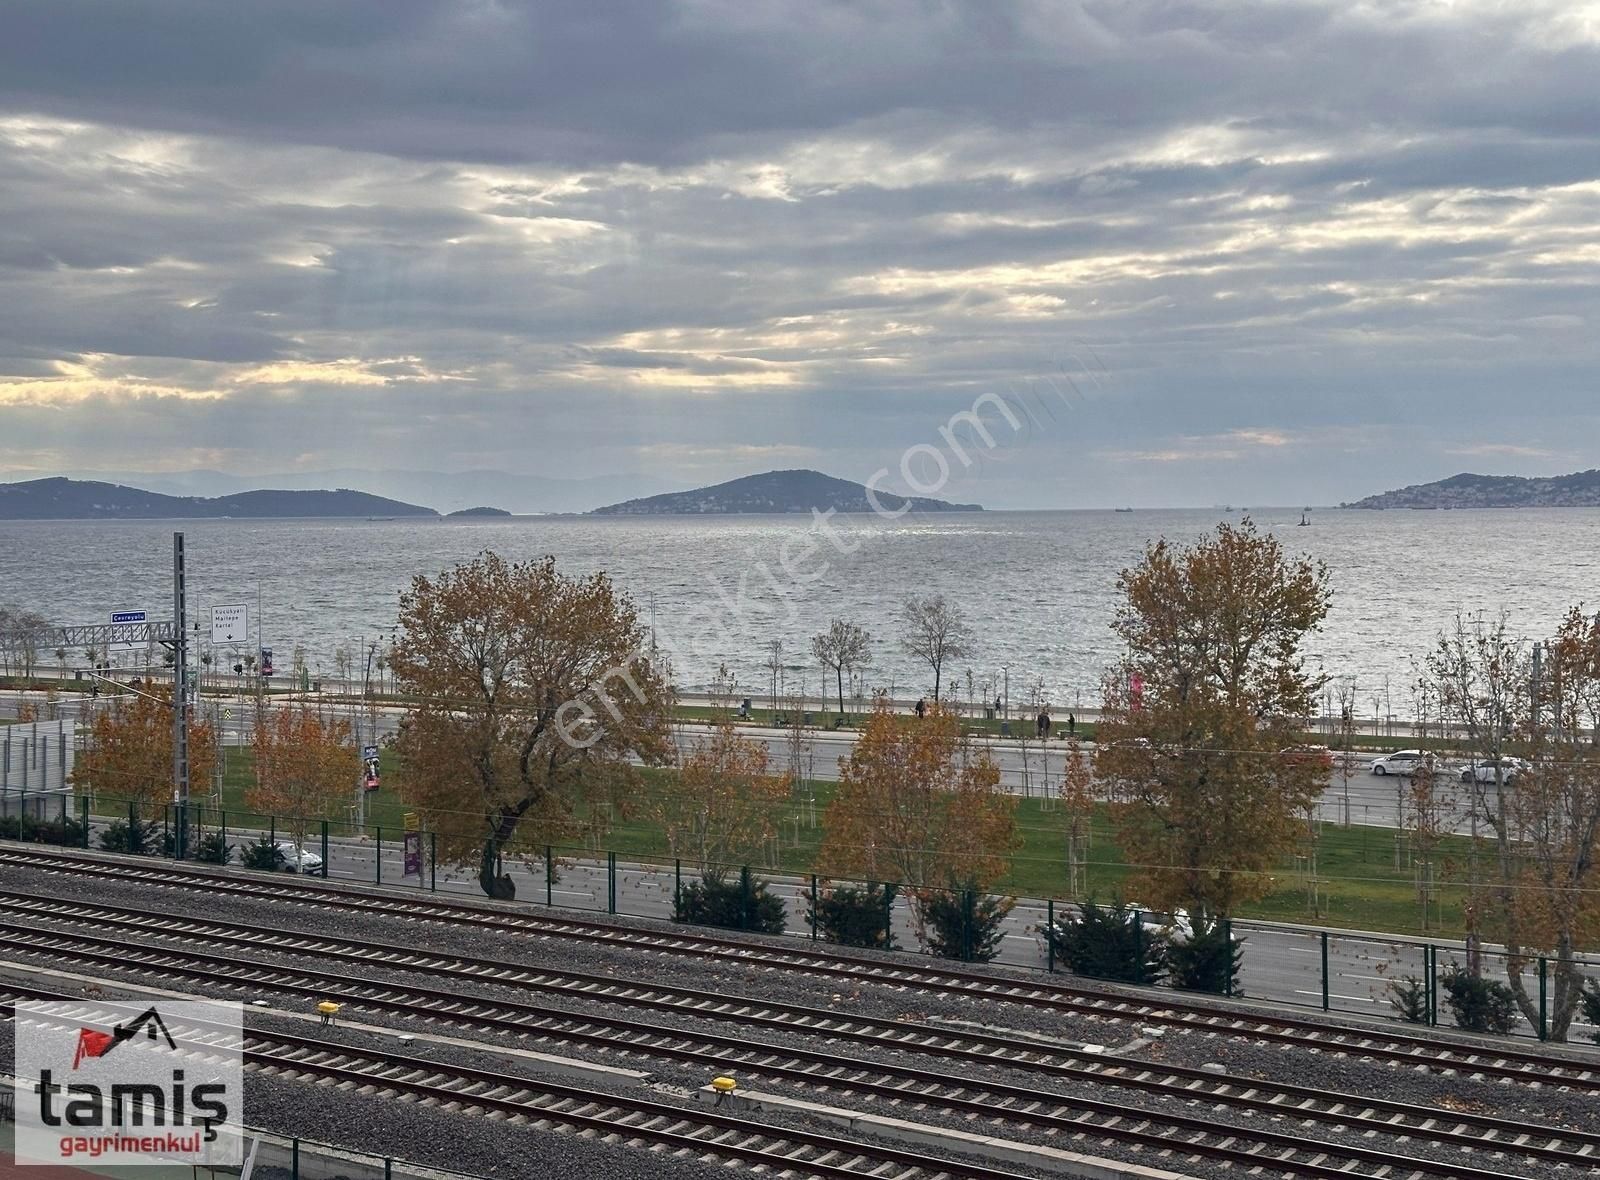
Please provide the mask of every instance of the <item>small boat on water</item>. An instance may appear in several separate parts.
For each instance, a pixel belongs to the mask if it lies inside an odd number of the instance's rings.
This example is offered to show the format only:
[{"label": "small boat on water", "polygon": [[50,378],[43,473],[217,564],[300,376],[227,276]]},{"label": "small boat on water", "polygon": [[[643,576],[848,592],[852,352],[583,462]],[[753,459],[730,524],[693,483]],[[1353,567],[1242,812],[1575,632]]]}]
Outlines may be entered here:
[{"label": "small boat on water", "polygon": [[1134,511],[1131,507],[1120,507],[1113,510],[1118,513],[1130,513]]},{"label": "small boat on water", "polygon": [[1309,526],[1309,520],[1308,515],[1309,509],[1303,509],[1301,518],[1299,522],[1299,527],[1305,527]]}]

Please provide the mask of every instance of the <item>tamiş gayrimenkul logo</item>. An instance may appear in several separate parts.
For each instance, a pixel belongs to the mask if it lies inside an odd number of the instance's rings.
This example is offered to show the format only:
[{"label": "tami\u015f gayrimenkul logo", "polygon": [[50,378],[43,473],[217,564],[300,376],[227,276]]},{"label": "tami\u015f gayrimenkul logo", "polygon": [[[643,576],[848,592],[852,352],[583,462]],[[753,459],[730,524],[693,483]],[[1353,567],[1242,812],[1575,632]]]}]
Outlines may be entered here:
[{"label": "tami\u015f gayrimenkul logo", "polygon": [[18,1165],[59,1165],[70,1162],[127,1165],[239,1165],[243,1119],[242,1010],[240,1004],[194,1001],[135,1004],[86,1001],[14,1004],[16,1159]]}]

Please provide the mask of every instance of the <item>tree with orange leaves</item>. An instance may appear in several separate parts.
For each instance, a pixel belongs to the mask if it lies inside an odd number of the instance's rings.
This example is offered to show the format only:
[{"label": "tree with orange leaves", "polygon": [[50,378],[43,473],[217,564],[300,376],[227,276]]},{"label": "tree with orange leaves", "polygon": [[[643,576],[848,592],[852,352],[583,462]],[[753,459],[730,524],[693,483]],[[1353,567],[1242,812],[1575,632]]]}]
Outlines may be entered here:
[{"label": "tree with orange leaves", "polygon": [[788,776],[768,774],[768,751],[762,743],[740,736],[730,720],[724,720],[704,739],[695,743],[674,781],[657,793],[652,808],[653,817],[662,824],[671,852],[693,859],[702,873],[714,865],[748,865],[777,834],[779,817],[790,793]]},{"label": "tree with orange leaves", "polygon": [[282,817],[285,830],[303,846],[312,821],[335,817],[340,808],[353,799],[358,777],[359,763],[349,721],[327,717],[307,704],[273,708],[258,719],[254,737],[256,784],[245,793],[248,805],[262,812]]},{"label": "tree with orange leaves", "polygon": [[1010,854],[1021,844],[1016,823],[1017,799],[1001,790],[999,769],[985,751],[974,750],[962,737],[957,714],[937,702],[921,720],[897,718],[888,703],[880,698],[849,756],[841,759],[839,786],[824,815],[824,837],[818,860],[823,871],[834,875],[905,884],[925,898],[934,889],[987,889],[1007,872]]},{"label": "tree with orange leaves", "polygon": [[412,701],[395,743],[400,756],[399,791],[407,802],[425,811],[437,835],[441,855],[462,862],[478,861],[480,885],[489,896],[513,897],[512,881],[497,869],[503,854],[526,853],[599,822],[597,800],[612,801],[638,785],[634,760],[656,766],[670,760],[671,689],[660,663],[652,658],[636,608],[602,572],[576,579],[557,572],[553,558],[515,564],[487,552],[434,578],[418,576],[401,598],[398,637],[390,662],[397,689]]},{"label": "tree with orange leaves", "polygon": [[[108,798],[134,801],[145,807],[157,807],[172,801],[175,786],[173,770],[173,719],[170,703],[140,694],[115,698],[111,706],[95,715],[89,744],[75,761],[73,783]],[[191,714],[188,736],[190,781],[201,784],[210,780],[217,758],[217,737],[210,723]]]},{"label": "tree with orange leaves", "polygon": [[1298,846],[1306,813],[1322,790],[1322,766],[1292,750],[1324,680],[1303,667],[1301,644],[1325,617],[1329,605],[1328,572],[1319,563],[1287,557],[1278,541],[1245,524],[1224,524],[1186,550],[1160,541],[1149,546],[1140,565],[1123,571],[1118,581],[1124,600],[1113,627],[1127,645],[1127,658],[1107,675],[1095,770],[1111,794],[1121,847],[1134,869],[1132,887],[1157,909],[1186,908],[1202,929],[1270,891],[1272,870]]}]

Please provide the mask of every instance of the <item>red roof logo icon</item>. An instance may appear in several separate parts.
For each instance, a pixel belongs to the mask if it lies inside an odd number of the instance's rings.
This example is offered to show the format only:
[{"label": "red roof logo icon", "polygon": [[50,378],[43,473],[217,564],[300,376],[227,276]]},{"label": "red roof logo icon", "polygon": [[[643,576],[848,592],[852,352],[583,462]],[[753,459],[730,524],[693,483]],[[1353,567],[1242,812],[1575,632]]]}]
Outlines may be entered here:
[{"label": "red roof logo icon", "polygon": [[89,1029],[80,1029],[75,1048],[72,1068],[75,1072],[85,1058],[99,1058],[105,1056],[118,1046],[134,1037],[142,1030],[149,1041],[156,1042],[159,1036],[165,1040],[169,1048],[176,1050],[175,1042],[155,1008],[151,1007],[130,1023],[116,1025],[110,1033]]}]

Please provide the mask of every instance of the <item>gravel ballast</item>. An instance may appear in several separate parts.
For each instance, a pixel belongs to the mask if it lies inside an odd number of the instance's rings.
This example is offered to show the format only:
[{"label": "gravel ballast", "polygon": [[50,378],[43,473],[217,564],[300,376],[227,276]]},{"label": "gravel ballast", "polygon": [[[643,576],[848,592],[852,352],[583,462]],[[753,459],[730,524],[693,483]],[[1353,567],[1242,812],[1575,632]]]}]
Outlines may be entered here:
[{"label": "gravel ballast", "polygon": [[[542,936],[517,935],[394,917],[351,915],[315,907],[229,898],[224,912],[204,893],[6,867],[3,887],[56,898],[71,898],[295,930],[578,971],[825,1008],[859,1017],[934,1022],[959,1034],[957,1021],[1118,1047],[1140,1034],[1129,1022],[1057,1014],[1013,1002],[972,1000],[879,985],[838,986],[837,981]],[[1230,1074],[1499,1115],[1547,1126],[1600,1127],[1600,1102],[1584,1094],[1439,1075],[1328,1052],[1319,1053],[1213,1034],[1170,1030],[1136,1053],[1137,1060],[1222,1064]],[[1116,1087],[1091,1086],[1075,1092],[1132,1108],[1171,1112],[1411,1155],[1425,1152],[1414,1140],[1343,1133],[1329,1124],[1304,1124],[1282,1115],[1258,1116],[1201,1102],[1183,1103]],[[325,1120],[366,1135],[381,1119],[337,1114],[360,1097],[303,1085],[277,1081],[261,1108],[285,1120],[279,1123],[256,1117],[253,1091],[251,1121],[285,1132],[350,1143],[346,1131],[324,1134],[310,1129]],[[590,1143],[577,1136],[534,1133],[491,1120],[465,1120],[411,1104],[390,1102],[407,1113],[481,1124],[447,1147],[463,1154],[455,1162],[392,1149],[406,1158],[495,1176],[523,1174],[465,1163],[477,1140],[522,1132],[517,1141],[549,1139],[559,1156],[575,1143],[643,1159],[641,1175],[678,1175],[662,1168],[701,1167],[638,1151]],[[612,1017],[623,1014],[623,1005],[368,966],[322,963],[321,970],[530,1003],[549,1010]],[[879,1102],[868,1107],[900,1117],[1130,1160],[1196,1175],[1237,1175],[1209,1165],[1182,1166],[1102,1144],[1095,1136],[1078,1143],[1019,1127]],[[990,1079],[1062,1094],[1074,1093],[1064,1083],[1025,1071],[992,1066],[977,1073],[960,1063],[842,1043],[834,1046],[843,1055],[888,1064],[897,1061],[981,1081]],[[660,1082],[687,1090],[704,1084],[715,1071],[638,1056],[624,1058],[550,1040],[523,1046],[647,1070]],[[427,1045],[428,1055],[503,1072],[531,1076],[527,1064],[500,1054]],[[427,1025],[352,1007],[352,1020],[472,1040],[484,1034],[466,1028]],[[862,1099],[839,1089],[826,1093],[761,1078],[755,1087],[839,1106],[861,1105]],[[693,1033],[708,1028],[704,1017],[633,1009],[628,1017]],[[778,1046],[819,1048],[817,1035],[759,1028],[749,1038]],[[304,959],[222,946],[218,954],[307,966]],[[1536,1176],[1557,1174],[1517,1156],[1509,1174]],[[752,1117],[791,1125],[790,1114]],[[303,1035],[313,1035],[302,1021],[283,1021]],[[723,1034],[740,1027],[734,1022],[712,1022]],[[660,925],[639,921],[617,923],[657,930]],[[998,971],[997,975],[1036,980],[1038,976]],[[421,1057],[426,1043],[420,1040],[409,1051]],[[308,1121],[296,1129],[296,1109]],[[277,1006],[285,997],[262,993]]]}]

